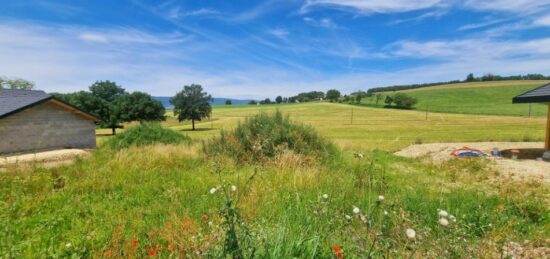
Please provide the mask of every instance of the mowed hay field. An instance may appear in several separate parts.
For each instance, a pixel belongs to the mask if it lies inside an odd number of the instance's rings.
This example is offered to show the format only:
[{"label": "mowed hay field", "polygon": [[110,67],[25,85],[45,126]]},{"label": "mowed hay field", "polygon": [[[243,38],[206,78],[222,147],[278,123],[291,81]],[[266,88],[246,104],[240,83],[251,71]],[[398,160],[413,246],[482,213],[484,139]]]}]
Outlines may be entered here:
[{"label": "mowed hay field", "polygon": [[[188,135],[194,139],[206,139],[218,135],[221,129],[229,130],[247,117],[252,116],[260,112],[272,112],[279,110],[296,122],[313,126],[324,136],[330,139],[344,149],[361,150],[370,150],[377,149],[389,151],[396,151],[415,143],[455,142],[496,141],[544,141],[545,118],[532,118],[505,116],[486,116],[433,113],[429,113],[426,118],[426,112],[364,107],[332,103],[321,102],[315,103],[251,106],[214,106],[212,119],[197,124],[198,130],[194,132],[190,130],[190,123],[179,124],[172,116],[163,125]],[[110,130],[98,130],[99,134],[108,134]],[[168,115],[173,115],[169,110]]]},{"label": "mowed hay field", "polygon": [[[311,103],[292,105],[215,107],[212,121],[200,123],[197,131],[191,132],[187,123],[181,125],[172,118],[153,131],[173,130],[191,137],[189,142],[135,146],[115,150],[107,143],[99,147],[90,158],[78,160],[71,165],[48,169],[38,167],[12,168],[0,175],[0,258],[10,258],[270,258],[477,258],[520,257],[543,258],[550,253],[550,234],[549,187],[536,180],[516,181],[491,169],[487,160],[453,160],[437,166],[399,157],[389,153],[420,139],[424,141],[509,140],[542,135],[543,120],[511,117],[435,114],[426,121],[422,112],[378,109],[327,103]],[[252,116],[261,111],[273,113],[278,109],[296,123],[292,125],[276,116]],[[265,160],[253,160],[257,153],[264,154]],[[351,108],[355,119],[351,125]],[[218,137],[224,128],[224,138]]]},{"label": "mowed hay field", "polygon": [[[418,99],[417,110],[428,110],[434,112],[469,114],[494,115],[515,116],[529,116],[529,104],[512,104],[513,97],[548,83],[548,81],[534,81],[527,80],[523,81],[505,81],[483,82],[464,83],[434,86],[409,90],[400,91]],[[547,110],[546,104],[531,104],[531,116],[546,116]],[[374,98],[367,98],[362,101],[364,104],[371,105],[375,103]],[[391,95],[396,92],[385,92],[384,95]],[[379,106],[384,106],[383,99],[379,102]]]}]

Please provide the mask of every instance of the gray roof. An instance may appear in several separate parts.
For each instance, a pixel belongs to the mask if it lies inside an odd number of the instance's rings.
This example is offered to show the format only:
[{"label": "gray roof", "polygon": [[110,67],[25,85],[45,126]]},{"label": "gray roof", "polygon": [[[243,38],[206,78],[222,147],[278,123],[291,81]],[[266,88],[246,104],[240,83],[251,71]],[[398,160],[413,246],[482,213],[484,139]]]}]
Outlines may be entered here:
[{"label": "gray roof", "polygon": [[513,98],[513,103],[534,103],[541,102],[546,103],[550,102],[550,84],[546,84],[522,94],[517,96]]},{"label": "gray roof", "polygon": [[35,104],[51,99],[52,97],[43,91],[27,90],[0,89],[0,118],[4,117],[11,114],[27,108]]}]

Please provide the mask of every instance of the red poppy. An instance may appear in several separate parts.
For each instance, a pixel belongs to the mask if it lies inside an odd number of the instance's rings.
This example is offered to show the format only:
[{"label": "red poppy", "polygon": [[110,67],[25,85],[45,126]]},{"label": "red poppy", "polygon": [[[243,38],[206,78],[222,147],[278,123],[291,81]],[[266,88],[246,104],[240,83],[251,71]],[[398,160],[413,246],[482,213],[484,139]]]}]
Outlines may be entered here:
[{"label": "red poppy", "polygon": [[112,255],[111,251],[107,251],[104,253],[104,257],[111,257]]},{"label": "red poppy", "polygon": [[174,249],[174,248],[170,243],[167,247],[168,252],[169,251],[173,251]]},{"label": "red poppy", "polygon": [[150,253],[149,251],[150,256],[155,256],[156,252],[154,250],[150,250]]},{"label": "red poppy", "polygon": [[138,241],[139,243],[138,239],[134,239],[133,242],[133,246],[136,247],[138,246]]},{"label": "red poppy", "polygon": [[333,246],[332,249],[332,251],[336,253],[336,254],[339,259],[343,259],[343,255],[342,250],[339,246]]},{"label": "red poppy", "polygon": [[228,142],[232,143],[236,142],[236,139],[232,137],[230,137],[229,139],[228,137]]},{"label": "red poppy", "polygon": [[158,245],[157,245],[156,249],[157,251],[161,251],[163,249],[162,246]]},{"label": "red poppy", "polygon": [[209,217],[205,214],[203,214],[201,218],[203,220],[201,221],[208,222],[209,221]]}]

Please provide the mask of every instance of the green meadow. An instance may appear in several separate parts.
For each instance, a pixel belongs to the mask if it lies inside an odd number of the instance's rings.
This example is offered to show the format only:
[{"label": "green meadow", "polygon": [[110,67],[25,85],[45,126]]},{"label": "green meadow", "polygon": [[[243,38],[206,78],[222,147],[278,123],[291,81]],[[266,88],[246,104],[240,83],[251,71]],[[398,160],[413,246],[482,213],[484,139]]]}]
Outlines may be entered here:
[{"label": "green meadow", "polygon": [[[90,157],[59,168],[13,168],[0,174],[0,258],[68,257],[123,258],[159,257],[218,258],[370,258],[505,257],[511,242],[521,243],[526,252],[546,246],[550,228],[548,187],[534,180],[519,182],[503,176],[489,167],[490,162],[453,160],[440,165],[433,165],[398,157],[389,153],[416,142],[542,140],[545,120],[538,118],[465,115],[437,113],[426,117],[424,112],[372,108],[326,103],[288,105],[215,107],[211,121],[200,122],[196,131],[190,131],[190,125],[170,118],[162,124],[169,133],[144,130],[121,131],[115,142],[98,130],[100,146]],[[277,110],[289,117],[292,124],[268,117]],[[150,135],[166,144],[147,144]],[[174,132],[188,136],[192,140],[179,141]],[[132,142],[140,144],[127,147]]]},{"label": "green meadow", "polygon": [[[415,109],[424,111],[450,113],[469,114],[492,115],[517,116],[529,116],[529,104],[512,104],[513,97],[545,84],[549,81],[496,81],[494,82],[481,82],[444,85],[401,91],[418,99],[418,103]],[[547,112],[547,104],[531,104],[531,116],[546,116]],[[375,105],[375,98],[365,98],[362,103],[368,105]],[[378,106],[383,106],[383,98],[378,104]],[[394,93],[387,92],[383,95],[390,95]]]}]

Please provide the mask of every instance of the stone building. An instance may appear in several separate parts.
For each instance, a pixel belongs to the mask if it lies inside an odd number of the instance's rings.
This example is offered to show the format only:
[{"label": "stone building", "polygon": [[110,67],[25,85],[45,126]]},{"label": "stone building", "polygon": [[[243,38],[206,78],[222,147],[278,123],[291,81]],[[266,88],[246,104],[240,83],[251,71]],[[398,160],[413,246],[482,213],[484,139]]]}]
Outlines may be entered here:
[{"label": "stone building", "polygon": [[72,105],[65,103],[42,91],[0,89],[0,154],[15,153],[64,148],[96,148],[95,126],[100,118],[80,110]]}]

